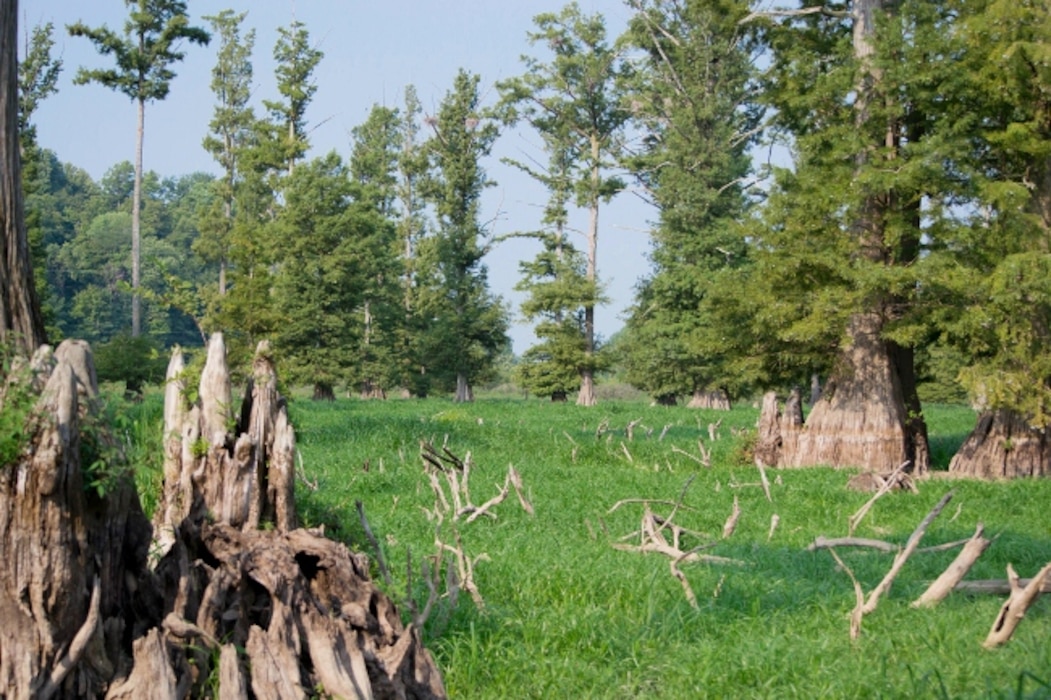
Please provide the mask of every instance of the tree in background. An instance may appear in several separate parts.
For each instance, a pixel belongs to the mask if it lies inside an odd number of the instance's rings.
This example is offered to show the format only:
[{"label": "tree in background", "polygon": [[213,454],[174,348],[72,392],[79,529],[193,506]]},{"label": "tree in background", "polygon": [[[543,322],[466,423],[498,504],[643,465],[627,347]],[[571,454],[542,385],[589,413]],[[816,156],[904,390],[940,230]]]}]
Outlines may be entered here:
[{"label": "tree in background", "polygon": [[399,155],[400,115],[396,109],[374,105],[364,123],[352,130],[353,144],[349,167],[356,209],[374,216],[376,236],[369,236],[371,255],[368,266],[368,282],[360,309],[362,330],[358,353],[356,382],[363,398],[385,398],[387,389],[398,381],[397,336],[403,320],[399,279],[400,267],[400,247],[396,231],[397,172]]},{"label": "tree in background", "polygon": [[644,132],[643,149],[627,162],[659,215],[652,242],[653,273],[641,283],[627,323],[623,351],[628,381],[663,403],[674,403],[678,396],[690,396],[692,406],[709,407],[713,404],[728,408],[727,392],[736,393],[748,387],[730,361],[726,339],[734,330],[719,327],[712,297],[729,281],[728,271],[747,263],[747,246],[737,227],[748,214],[750,203],[746,190],[752,168],[749,150],[758,132],[760,112],[755,103],[754,39],[738,24],[748,13],[748,3],[731,0],[636,0],[627,38],[645,56],[632,83],[631,102],[634,116]]},{"label": "tree in background", "polygon": [[456,402],[473,400],[472,384],[484,376],[508,342],[506,313],[498,298],[493,297],[488,288],[486,267],[480,262],[487,251],[486,232],[479,219],[479,200],[484,189],[491,184],[480,164],[481,159],[488,155],[497,133],[497,125],[481,119],[478,90],[479,77],[460,70],[431,123],[434,133],[426,145],[434,175],[429,192],[437,218],[435,235],[424,240],[420,256],[423,263],[418,269],[421,287],[420,311],[431,325],[424,331],[424,357],[428,358],[428,370],[434,368],[454,382]]},{"label": "tree in background", "polygon": [[534,19],[537,31],[527,34],[531,45],[543,44],[553,55],[547,64],[534,57],[522,57],[526,70],[523,76],[499,83],[507,121],[513,122],[524,119],[540,132],[555,137],[572,137],[575,143],[568,152],[576,155],[574,186],[576,203],[588,209],[586,280],[591,289],[580,295],[591,300],[584,307],[585,360],[580,367],[581,380],[577,403],[586,406],[595,405],[594,376],[597,364],[594,313],[598,298],[597,259],[600,205],[608,201],[624,187],[619,178],[604,175],[620,155],[620,138],[629,114],[621,103],[621,80],[628,71],[616,47],[607,44],[605,21],[601,15],[584,16],[576,3],[570,3],[558,14],[544,13]]},{"label": "tree in background", "polygon": [[211,38],[205,30],[190,25],[185,2],[178,0],[124,0],[132,9],[121,36],[106,27],[91,28],[80,22],[67,27],[71,35],[88,37],[101,55],[112,55],[117,66],[111,69],[79,69],[75,79],[76,84],[97,83],[124,94],[137,104],[138,115],[135,154],[135,187],[132,206],[132,336],[137,337],[141,331],[141,299],[139,290],[141,273],[141,252],[140,207],[144,132],[145,128],[145,106],[148,101],[162,100],[168,95],[171,80],[176,76],[170,66],[182,60],[186,54],[178,48],[184,40],[205,46]]},{"label": "tree in background", "polygon": [[243,152],[251,144],[251,131],[256,119],[249,102],[251,96],[253,71],[251,57],[256,33],[252,29],[242,36],[241,27],[248,12],[237,14],[228,9],[216,15],[205,17],[219,41],[216,64],[213,69],[211,87],[216,99],[209,135],[203,140],[203,146],[215,159],[222,170],[222,176],[215,181],[215,207],[208,209],[202,218],[201,233],[193,247],[204,260],[218,265],[219,271],[217,294],[221,297],[226,294],[227,284],[226,276],[229,259],[230,232],[233,227],[237,191],[241,178],[239,163]]},{"label": "tree in background", "polygon": [[293,20],[289,27],[278,28],[279,36],[274,49],[274,58],[277,64],[276,72],[278,91],[285,101],[264,101],[264,105],[270,111],[274,127],[277,131],[273,142],[288,174],[293,174],[296,161],[302,158],[308,148],[305,113],[317,89],[312,77],[315,69],[324,55],[320,50],[311,46],[309,33],[303,23]]}]

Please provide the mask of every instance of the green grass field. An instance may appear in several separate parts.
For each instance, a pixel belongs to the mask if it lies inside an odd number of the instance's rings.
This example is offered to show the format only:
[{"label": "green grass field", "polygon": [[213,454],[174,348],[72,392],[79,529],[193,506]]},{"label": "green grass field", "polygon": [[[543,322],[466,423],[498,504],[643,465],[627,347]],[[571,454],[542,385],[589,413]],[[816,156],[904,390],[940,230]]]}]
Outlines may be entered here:
[{"label": "green grass field", "polygon": [[[436,655],[452,698],[697,698],[1050,697],[1051,688],[1051,599],[1038,600],[1008,646],[989,652],[980,647],[1002,602],[999,597],[955,594],[931,611],[908,606],[956,555],[952,552],[914,554],[877,610],[865,618],[860,639],[850,641],[848,616],[855,602],[852,583],[827,552],[804,549],[817,535],[846,536],[848,518],[870,497],[844,488],[850,473],[825,469],[770,472],[773,503],[767,501],[745,450],[758,413],[750,407],[722,413],[613,401],[591,409],[506,398],[459,405],[439,400],[317,403],[299,399],[291,404],[305,473],[319,488],[298,492],[301,517],[361,550],[370,551],[353,505],[360,499],[394,573],[393,598],[404,601],[407,559],[416,561],[414,597],[424,598],[418,561],[434,551],[434,525],[425,514],[435,503],[419,454],[420,440],[446,446],[459,457],[472,453],[472,500],[479,505],[497,492],[511,463],[520,474],[537,515],[529,516],[512,495],[495,509],[498,519],[443,524],[443,539],[451,542],[454,525],[469,556],[487,555],[474,574],[486,607],[480,612],[463,591],[454,610],[440,602],[425,628],[425,641]],[[952,488],[956,496],[928,530],[923,546],[969,537],[980,520],[995,540],[968,578],[1002,578],[1009,561],[1026,577],[1051,559],[1051,480],[990,483],[933,478],[919,483],[919,494],[895,493],[880,500],[854,534],[902,544],[936,501]],[[639,528],[643,506],[630,503],[609,514],[617,500],[635,498],[675,501],[691,477],[676,524],[711,536],[711,553],[744,561],[743,566],[688,563],[681,566],[699,601],[692,609],[664,556],[614,550],[611,543]],[[942,469],[975,420],[967,408],[932,407],[927,411],[936,466]],[[868,550],[840,551],[867,591],[878,583],[891,564],[891,555]],[[732,538],[717,540],[737,496],[743,513]],[[710,469],[681,452],[698,457],[698,437],[712,453]],[[709,440],[708,423],[721,419],[717,441]],[[781,519],[772,537],[768,535],[773,514]],[[624,428],[637,420],[630,442]]]}]

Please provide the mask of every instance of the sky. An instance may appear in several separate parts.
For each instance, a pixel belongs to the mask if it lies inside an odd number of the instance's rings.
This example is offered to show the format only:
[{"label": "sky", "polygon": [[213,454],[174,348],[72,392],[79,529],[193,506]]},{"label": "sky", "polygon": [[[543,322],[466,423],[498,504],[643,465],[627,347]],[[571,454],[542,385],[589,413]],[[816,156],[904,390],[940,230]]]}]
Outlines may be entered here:
[{"label": "sky", "polygon": [[[522,54],[544,57],[526,41],[536,14],[559,11],[565,3],[559,0],[189,0],[188,8],[193,24],[208,27],[203,17],[228,9],[249,12],[244,27],[256,29],[254,69],[257,115],[263,99],[277,99],[272,52],[279,26],[287,26],[293,17],[304,24],[325,56],[315,72],[317,91],[307,113],[313,157],[333,151],[349,157],[352,129],[363,122],[374,104],[401,107],[405,87],[414,84],[426,114],[434,114],[460,68],[480,75],[483,103],[491,106],[498,98],[495,83],[523,73]],[[46,21],[56,24],[54,53],[65,63],[57,94],[44,101],[34,117],[40,144],[98,180],[115,163],[134,160],[136,110],[128,97],[98,85],[75,86],[72,79],[78,67],[110,68],[110,58],[98,55],[88,39],[70,37],[64,27],[78,20],[122,32],[127,10],[123,0],[20,0],[20,33]],[[165,100],[147,104],[144,167],[166,177],[202,171],[218,174],[218,166],[201,145],[216,102],[209,86],[217,46],[185,45],[186,59],[174,67],[177,75]],[[648,273],[649,228],[657,213],[629,189],[601,210],[597,268],[610,302],[596,310],[596,329],[606,340],[621,327],[637,281]],[[481,217],[495,236],[537,229],[546,195],[542,187],[517,170],[500,162],[501,157],[545,160],[537,147],[538,138],[524,128],[505,130],[483,166],[497,185],[486,192]],[[512,288],[520,280],[518,261],[531,259],[540,248],[533,240],[511,239],[497,245],[486,258],[491,289],[511,305],[514,319],[510,332],[515,353],[520,354],[536,340],[518,310],[523,296]],[[601,13],[606,19],[609,40],[619,35],[631,13],[622,0],[579,0],[585,14]],[[587,212],[571,212],[570,225],[580,237],[573,242],[583,249]]]}]

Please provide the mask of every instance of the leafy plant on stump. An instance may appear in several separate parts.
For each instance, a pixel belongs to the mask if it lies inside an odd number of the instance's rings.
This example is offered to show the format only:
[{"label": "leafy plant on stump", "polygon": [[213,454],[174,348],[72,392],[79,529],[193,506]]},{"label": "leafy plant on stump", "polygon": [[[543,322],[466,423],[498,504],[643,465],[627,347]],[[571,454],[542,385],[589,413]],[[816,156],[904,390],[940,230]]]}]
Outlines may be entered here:
[{"label": "leafy plant on stump", "polygon": [[124,94],[136,103],[138,114],[135,155],[135,175],[132,205],[132,336],[138,336],[141,331],[141,299],[139,291],[141,262],[140,238],[143,141],[145,126],[145,106],[147,102],[164,99],[168,95],[171,80],[176,76],[170,66],[182,60],[186,54],[178,48],[184,40],[205,46],[211,38],[202,28],[190,26],[185,2],[178,0],[125,0],[125,4],[132,8],[122,36],[105,27],[91,28],[81,22],[68,26],[70,35],[88,37],[101,55],[113,55],[117,67],[109,69],[79,69],[75,79],[76,84],[97,83]]},{"label": "leafy plant on stump", "polygon": [[693,405],[711,407],[712,399],[747,389],[747,379],[728,359],[727,329],[715,324],[722,301],[718,290],[732,281],[727,271],[747,265],[749,251],[736,223],[747,217],[750,204],[746,189],[752,168],[749,147],[754,143],[761,112],[754,97],[756,73],[751,61],[757,48],[754,36],[738,22],[748,14],[748,3],[701,0],[639,0],[629,28],[629,42],[645,53],[630,89],[634,118],[647,130],[641,151],[628,159],[629,166],[659,215],[650,256],[654,272],[640,284],[626,327],[623,349],[629,382],[663,402],[685,394]]},{"label": "leafy plant on stump", "polygon": [[583,292],[585,360],[580,367],[580,387],[577,404],[588,406],[595,405],[594,375],[596,370],[595,306],[598,301],[597,259],[600,206],[623,189],[624,183],[618,178],[605,175],[620,154],[620,139],[629,115],[621,102],[621,80],[628,72],[617,48],[606,41],[605,19],[600,15],[585,16],[576,3],[570,3],[558,14],[546,13],[534,18],[537,31],[527,34],[531,45],[544,45],[553,55],[548,63],[532,57],[522,57],[526,70],[523,76],[499,83],[507,121],[526,120],[543,135],[549,146],[555,144],[573,158],[573,187],[576,204],[588,209],[586,282],[592,289]]}]

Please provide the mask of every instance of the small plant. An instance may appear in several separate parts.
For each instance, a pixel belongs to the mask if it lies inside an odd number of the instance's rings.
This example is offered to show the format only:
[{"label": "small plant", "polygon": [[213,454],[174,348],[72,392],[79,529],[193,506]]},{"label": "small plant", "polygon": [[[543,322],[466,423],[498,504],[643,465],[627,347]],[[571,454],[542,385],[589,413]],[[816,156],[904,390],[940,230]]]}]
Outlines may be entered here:
[{"label": "small plant", "polygon": [[2,375],[4,383],[0,390],[0,464],[7,465],[14,463],[19,457],[26,445],[26,423],[32,413],[35,399],[31,386],[29,367],[24,363],[14,362],[14,356],[5,350],[0,350],[3,363]]}]

